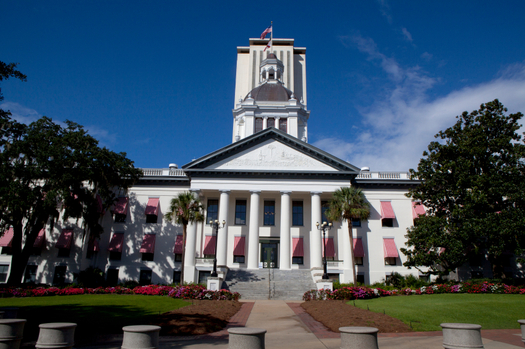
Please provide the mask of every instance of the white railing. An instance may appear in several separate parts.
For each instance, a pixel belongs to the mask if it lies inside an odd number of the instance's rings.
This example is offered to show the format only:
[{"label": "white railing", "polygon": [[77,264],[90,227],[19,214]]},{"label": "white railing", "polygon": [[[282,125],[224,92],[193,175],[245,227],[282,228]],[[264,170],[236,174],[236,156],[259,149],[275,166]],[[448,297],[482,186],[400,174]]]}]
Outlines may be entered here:
[{"label": "white railing", "polygon": [[214,259],[212,258],[202,258],[198,257],[196,258],[195,259],[196,265],[201,266],[206,266],[213,265]]},{"label": "white railing", "polygon": [[344,261],[334,260],[327,260],[327,267],[332,268],[342,268],[344,263]]},{"label": "white railing", "polygon": [[171,176],[186,177],[186,175],[182,169],[158,169],[148,168],[144,168],[142,169],[144,176]]},{"label": "white railing", "polygon": [[364,171],[366,172],[362,172],[355,178],[360,179],[394,179],[405,180],[410,179],[410,173],[408,172],[372,172]]}]

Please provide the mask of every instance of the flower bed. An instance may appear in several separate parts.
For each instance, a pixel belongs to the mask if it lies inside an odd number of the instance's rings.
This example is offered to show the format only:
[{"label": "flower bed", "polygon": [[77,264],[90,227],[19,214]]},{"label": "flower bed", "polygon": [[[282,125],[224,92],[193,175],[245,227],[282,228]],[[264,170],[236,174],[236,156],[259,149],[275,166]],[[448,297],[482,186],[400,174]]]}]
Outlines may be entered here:
[{"label": "flower bed", "polygon": [[0,289],[0,297],[30,297],[53,296],[69,295],[90,294],[127,294],[150,295],[168,296],[173,298],[190,299],[215,300],[239,300],[240,294],[236,292],[231,292],[228,290],[210,291],[199,285],[171,286],[147,285],[149,286],[138,286],[132,289],[120,286],[114,287],[82,288],[70,287],[62,288],[52,287],[46,288],[42,287],[32,288],[8,288]]},{"label": "flower bed", "polygon": [[303,296],[303,300],[307,301],[314,300],[343,300],[366,299],[388,296],[405,295],[437,294],[444,293],[483,293],[506,294],[525,294],[525,286],[511,286],[503,284],[497,284],[485,282],[478,284],[467,282],[458,285],[438,284],[430,286],[424,286],[418,289],[407,288],[403,289],[389,291],[378,288],[356,287],[342,287],[333,291],[325,289],[321,290],[311,290],[306,292]]}]

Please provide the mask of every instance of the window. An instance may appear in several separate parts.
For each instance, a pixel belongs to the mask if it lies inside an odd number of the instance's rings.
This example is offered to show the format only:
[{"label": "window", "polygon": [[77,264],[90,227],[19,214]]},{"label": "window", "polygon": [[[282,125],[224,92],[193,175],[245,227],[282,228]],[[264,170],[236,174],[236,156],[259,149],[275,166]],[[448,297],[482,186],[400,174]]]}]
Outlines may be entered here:
[{"label": "window", "polygon": [[211,200],[208,200],[207,214],[207,218],[206,223],[209,223],[210,221],[214,221],[218,219],[218,200],[214,199],[209,199]]},{"label": "window", "polygon": [[473,255],[469,256],[469,265],[472,267],[481,267],[485,259],[485,256],[482,254],[475,254],[477,255]]},{"label": "window", "polygon": [[25,271],[24,279],[24,283],[36,283],[36,277],[37,269],[37,265],[27,265]]},{"label": "window", "polygon": [[267,121],[267,128],[273,127],[274,129],[275,127],[275,119],[273,118],[268,118]]},{"label": "window", "polygon": [[393,227],[393,219],[391,218],[383,218],[382,221],[382,227]]},{"label": "window", "polygon": [[198,283],[201,284],[206,284],[207,282],[207,278],[210,277],[211,273],[211,271],[199,271],[199,279]]},{"label": "window", "polygon": [[120,197],[116,203],[115,202],[115,207],[114,211],[115,215],[115,222],[118,223],[123,223],[126,221],[127,207],[129,198],[125,197]]},{"label": "window", "polygon": [[280,118],[279,121],[279,130],[284,131],[282,132],[287,132],[287,119],[285,118]]},{"label": "window", "polygon": [[232,262],[237,263],[245,263],[245,256],[234,256],[234,261]]},{"label": "window", "polygon": [[354,258],[355,262],[355,265],[363,265],[363,257],[356,257]]},{"label": "window", "polygon": [[180,254],[176,253],[175,256],[175,262],[182,262],[182,254]]},{"label": "window", "polygon": [[115,216],[115,223],[125,223],[126,219],[126,215],[124,214],[120,214],[116,213]]},{"label": "window", "polygon": [[180,284],[181,282],[181,271],[175,270],[173,272],[173,284]]},{"label": "window", "polygon": [[151,284],[152,276],[152,270],[148,270],[142,270],[140,271],[139,284],[142,285],[149,285]]},{"label": "window", "polygon": [[2,247],[2,249],[1,254],[6,255],[12,255],[12,248],[10,247]]},{"label": "window", "polygon": [[59,248],[58,255],[58,257],[69,258],[70,256],[70,249],[68,248]]},{"label": "window", "polygon": [[119,280],[119,269],[117,268],[110,268],[109,270],[108,268],[106,279],[108,285],[113,286],[117,285]]},{"label": "window", "polygon": [[156,215],[146,215],[146,223],[152,223],[154,224],[158,222],[158,216]]},{"label": "window", "polygon": [[149,198],[147,203],[145,212],[146,218],[146,223],[157,223],[158,221],[159,205],[159,198]]},{"label": "window", "polygon": [[275,201],[264,201],[264,225],[267,226],[271,226],[275,225]]},{"label": "window", "polygon": [[385,260],[385,265],[396,265],[397,259],[396,257],[386,257]]},{"label": "window", "polygon": [[154,253],[142,253],[142,261],[153,261],[154,259]]},{"label": "window", "polygon": [[122,256],[122,252],[116,251],[110,251],[109,259],[112,261],[120,261]]},{"label": "window", "polygon": [[120,232],[116,232],[112,235],[108,249],[109,253],[110,251],[109,259],[115,261],[120,261],[122,256],[122,250],[124,237],[124,233]]},{"label": "window", "polygon": [[294,257],[296,256],[292,257],[292,264],[297,264],[301,265],[304,264],[304,258],[302,256],[298,257]]},{"label": "window", "polygon": [[352,227],[361,227],[361,220],[353,218],[352,219]]},{"label": "window", "polygon": [[262,131],[263,127],[263,119],[261,118],[255,118],[255,132],[259,132]]},{"label": "window", "polygon": [[471,271],[471,278],[474,279],[478,279],[483,278],[483,272],[481,271]]},{"label": "window", "polygon": [[0,283],[5,283],[7,280],[9,268],[9,265],[0,265]]},{"label": "window", "polygon": [[236,200],[235,215],[235,224],[238,225],[245,225],[246,223],[246,200]]},{"label": "window", "polygon": [[56,266],[55,269],[53,280],[53,285],[64,285],[66,281],[66,276],[67,266]]},{"label": "window", "polygon": [[421,280],[425,282],[430,282],[430,274],[419,274],[419,280]]},{"label": "window", "polygon": [[356,279],[357,283],[364,284],[365,282],[365,276],[362,274],[358,274],[357,276],[356,274]]},{"label": "window", "polygon": [[292,225],[295,226],[302,226],[303,224],[303,202],[301,201],[293,201],[292,204]]},{"label": "window", "polygon": [[329,205],[327,201],[322,201],[321,204],[321,220],[320,224],[324,223],[322,222],[326,222],[329,223],[330,222],[327,216],[326,217],[326,212],[328,209],[328,205]]}]

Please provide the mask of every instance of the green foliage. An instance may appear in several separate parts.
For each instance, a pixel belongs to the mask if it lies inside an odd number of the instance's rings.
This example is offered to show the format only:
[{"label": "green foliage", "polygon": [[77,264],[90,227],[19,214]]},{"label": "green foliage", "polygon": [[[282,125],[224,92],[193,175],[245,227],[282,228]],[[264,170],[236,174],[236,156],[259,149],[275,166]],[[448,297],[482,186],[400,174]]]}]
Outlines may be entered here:
[{"label": "green foliage", "polygon": [[352,219],[365,220],[370,216],[370,206],[361,190],[352,186],[350,187],[341,187],[334,192],[332,198],[329,202],[326,212],[326,216],[332,221],[346,220],[348,225],[351,260],[351,266],[353,274],[353,281],[356,282],[355,260],[353,253],[353,242]]},{"label": "green foliage", "polygon": [[522,301],[523,295],[503,294],[434,294],[430,295],[403,297],[385,297],[366,300],[356,300],[355,305],[360,308],[380,313],[384,312],[388,315],[401,320],[407,324],[411,323],[415,331],[441,331],[440,323],[473,323],[482,325],[483,329],[497,329],[520,328],[516,320],[522,318],[525,308],[525,302]]},{"label": "green foliage", "polygon": [[181,282],[184,283],[185,252],[186,248],[187,227],[189,223],[202,222],[204,221],[203,207],[201,201],[191,192],[178,193],[178,196],[172,199],[170,204],[170,208],[166,215],[166,219],[182,225],[183,229],[183,246],[181,268]]},{"label": "green foliage", "polygon": [[101,269],[92,267],[88,267],[87,269],[81,271],[77,274],[75,274],[76,280],[76,284],[80,287],[93,288],[105,285],[105,278],[104,273]]},{"label": "green foliage", "polygon": [[487,256],[493,267],[493,275],[498,278],[504,276],[503,266],[509,252],[521,256],[525,246],[525,181],[523,177],[525,170],[525,146],[518,132],[523,114],[519,113],[506,115],[507,109],[497,100],[480,105],[480,110],[460,115],[455,125],[435,135],[445,142],[431,142],[416,170],[410,170],[412,179],[418,179],[422,182],[417,188],[410,190],[408,196],[421,202],[427,209],[427,215],[419,217],[414,227],[408,229],[406,248],[400,249],[407,257],[406,267],[426,266],[434,274],[446,274],[468,261],[470,256],[481,254]]}]

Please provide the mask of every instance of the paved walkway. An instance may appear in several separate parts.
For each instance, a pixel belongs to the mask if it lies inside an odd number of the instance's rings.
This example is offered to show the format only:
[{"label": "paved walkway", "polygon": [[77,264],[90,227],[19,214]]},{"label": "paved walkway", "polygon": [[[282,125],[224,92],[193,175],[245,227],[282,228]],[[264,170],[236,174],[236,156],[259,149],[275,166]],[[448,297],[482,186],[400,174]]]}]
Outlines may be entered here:
[{"label": "paved walkway", "polygon": [[[230,321],[228,327],[253,327],[266,329],[265,344],[268,349],[288,348],[313,349],[332,349],[341,348],[340,335],[327,330],[323,325],[316,321],[300,307],[300,302],[270,301],[258,301],[244,301],[241,309]],[[442,332],[413,332],[411,333],[387,333],[378,335],[378,341],[380,349],[442,349]],[[226,329],[209,335],[185,337],[161,337],[159,345],[160,349],[179,348],[228,349],[228,333]],[[514,330],[481,330],[485,349],[508,349],[523,348],[520,329]],[[82,348],[108,348],[120,348],[122,341],[122,336],[114,336],[105,340],[97,346]]]}]

